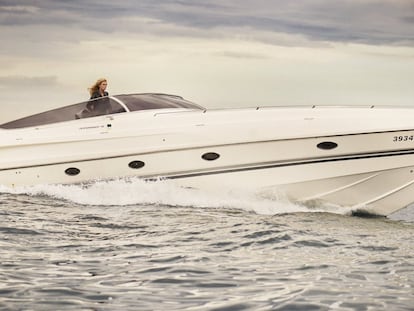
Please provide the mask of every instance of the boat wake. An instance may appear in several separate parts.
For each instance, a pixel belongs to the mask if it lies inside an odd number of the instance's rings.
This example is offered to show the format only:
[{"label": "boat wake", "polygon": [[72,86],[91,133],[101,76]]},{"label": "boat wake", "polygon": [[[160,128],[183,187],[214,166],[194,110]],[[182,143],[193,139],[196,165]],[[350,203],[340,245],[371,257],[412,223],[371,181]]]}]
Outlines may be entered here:
[{"label": "boat wake", "polygon": [[89,183],[65,185],[61,184],[49,185],[40,185],[11,188],[0,186],[0,193],[35,196],[44,196],[59,200],[63,200],[82,205],[105,206],[152,205],[158,205],[205,208],[222,208],[239,209],[263,215],[271,215],[304,212],[326,212],[338,214],[351,214],[352,210],[335,206],[305,206],[291,202],[278,193],[250,193],[229,189],[213,192],[179,187],[168,180],[150,182],[137,178],[123,178],[118,180],[104,181],[97,181]]}]

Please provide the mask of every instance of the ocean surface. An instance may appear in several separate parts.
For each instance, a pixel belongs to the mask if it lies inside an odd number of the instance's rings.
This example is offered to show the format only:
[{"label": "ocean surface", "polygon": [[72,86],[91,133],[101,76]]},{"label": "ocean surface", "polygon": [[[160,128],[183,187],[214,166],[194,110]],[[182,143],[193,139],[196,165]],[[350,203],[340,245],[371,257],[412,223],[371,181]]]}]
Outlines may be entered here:
[{"label": "ocean surface", "polygon": [[108,182],[97,182],[86,186],[72,185],[39,186],[15,189],[0,188],[0,310],[353,310],[414,310],[414,208],[408,208],[389,218],[367,218],[351,216],[350,211],[332,208],[309,208],[277,199],[246,193],[229,193],[215,194],[177,188],[167,183],[145,183],[139,180],[120,180]]}]

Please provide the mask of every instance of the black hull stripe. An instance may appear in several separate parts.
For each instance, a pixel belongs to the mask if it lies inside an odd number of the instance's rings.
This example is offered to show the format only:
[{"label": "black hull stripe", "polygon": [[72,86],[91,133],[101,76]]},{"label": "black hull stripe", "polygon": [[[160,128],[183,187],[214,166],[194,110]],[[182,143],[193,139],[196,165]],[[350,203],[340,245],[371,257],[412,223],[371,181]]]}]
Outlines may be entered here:
[{"label": "black hull stripe", "polygon": [[[177,179],[184,178],[197,177],[207,175],[212,175],[230,173],[234,173],[246,171],[259,170],[276,168],[280,167],[297,166],[302,165],[323,163],[330,162],[334,162],[366,159],[379,158],[399,156],[410,155],[414,155],[414,150],[407,150],[404,151],[370,154],[351,156],[340,157],[320,159],[309,160],[290,162],[286,162],[266,165],[246,167],[229,169],[224,169],[220,170],[185,174],[163,176],[163,178],[168,179]],[[414,160],[413,165],[414,167]]]},{"label": "black hull stripe", "polygon": [[[331,162],[378,158],[391,157],[409,155],[414,155],[414,149],[407,149],[403,150],[398,150],[392,151],[361,154],[355,154],[333,157],[313,158],[289,161],[283,161],[259,163],[235,167],[226,167],[215,170],[199,171],[183,174],[177,173],[179,172],[161,176],[170,179],[183,178],[217,174],[230,173],[245,171],[267,169],[281,167],[293,166]],[[0,172],[3,171],[19,170],[31,168],[37,168],[58,165],[72,165],[75,163],[82,163],[127,157],[139,157],[144,154],[127,154],[123,155],[110,157],[98,158],[84,160],[57,162],[53,163],[18,167],[0,169]],[[151,178],[159,176],[152,175],[142,176],[142,177],[151,179]]]}]

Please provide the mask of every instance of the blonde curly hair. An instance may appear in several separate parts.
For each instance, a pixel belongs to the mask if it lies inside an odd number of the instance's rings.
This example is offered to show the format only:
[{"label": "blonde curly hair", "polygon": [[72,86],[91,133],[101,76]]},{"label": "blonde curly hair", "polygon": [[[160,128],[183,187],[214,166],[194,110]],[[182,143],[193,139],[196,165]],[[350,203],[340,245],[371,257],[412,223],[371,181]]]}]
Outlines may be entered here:
[{"label": "blonde curly hair", "polygon": [[93,93],[99,90],[99,87],[102,82],[107,82],[107,79],[105,78],[101,78],[99,79],[89,88],[88,88],[90,95],[91,97]]}]

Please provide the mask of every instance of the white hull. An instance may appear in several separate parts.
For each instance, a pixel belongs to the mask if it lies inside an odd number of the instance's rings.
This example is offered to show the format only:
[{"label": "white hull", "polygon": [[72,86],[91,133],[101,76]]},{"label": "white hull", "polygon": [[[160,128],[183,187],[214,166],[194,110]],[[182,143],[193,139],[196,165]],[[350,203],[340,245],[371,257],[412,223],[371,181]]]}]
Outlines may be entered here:
[{"label": "white hull", "polygon": [[[152,179],[160,177],[171,179],[180,186],[204,189],[246,189],[263,192],[275,190],[287,195],[292,200],[309,204],[326,203],[362,209],[375,214],[388,215],[414,202],[414,130],[410,127],[414,116],[414,109],[316,108],[265,108],[252,109],[201,111],[143,111],[58,123],[44,126],[0,131],[0,184],[10,187],[26,185],[58,183],[76,183],[99,179],[108,179],[130,176]],[[219,157],[211,160],[216,153]],[[208,160],[201,158],[207,154]]]}]

